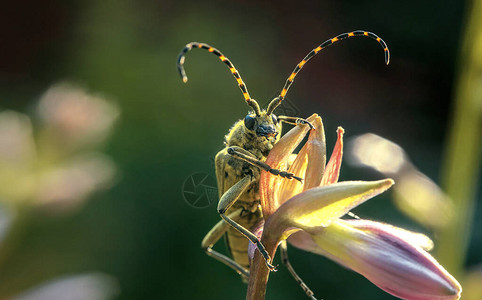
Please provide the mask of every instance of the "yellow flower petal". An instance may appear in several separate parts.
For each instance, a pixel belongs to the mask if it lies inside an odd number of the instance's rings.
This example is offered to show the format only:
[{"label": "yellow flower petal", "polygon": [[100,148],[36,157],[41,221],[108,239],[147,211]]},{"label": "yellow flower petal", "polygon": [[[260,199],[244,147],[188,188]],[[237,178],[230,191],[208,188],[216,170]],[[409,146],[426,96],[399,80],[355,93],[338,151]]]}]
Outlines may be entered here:
[{"label": "yellow flower petal", "polygon": [[[289,157],[303,139],[309,129],[309,125],[299,125],[301,126],[296,126],[288,132],[278,141],[270,152],[266,160],[266,162],[271,168],[285,170],[287,163]],[[260,189],[259,189],[262,207],[264,216],[267,217],[271,215],[281,204],[278,197],[279,186],[280,186],[282,180],[287,180],[279,176],[275,176],[263,170],[260,180]],[[318,115],[314,114],[307,119],[309,122],[313,122]]]},{"label": "yellow flower petal", "polygon": [[265,233],[282,236],[287,228],[299,228],[308,232],[313,233],[326,227],[332,222],[345,214],[358,205],[388,189],[394,182],[390,179],[369,182],[359,181],[343,182],[325,186],[310,189],[302,193],[297,195],[286,202],[269,218],[265,226]]},{"label": "yellow flower petal", "polygon": [[[301,193],[305,182],[300,182],[297,180],[288,180],[280,180],[280,185],[278,190],[278,194],[277,198],[279,199],[278,204],[280,205],[282,204],[295,195]],[[295,159],[290,167],[288,171],[294,174],[299,177],[304,178],[307,169],[308,163],[308,158],[307,147],[303,147],[297,155]]]},{"label": "yellow flower petal", "polygon": [[288,171],[304,179],[303,183],[293,180],[282,180],[279,190],[279,203],[281,204],[295,195],[300,193],[304,190],[308,189],[312,187],[319,186],[323,173],[326,161],[326,148],[324,130],[322,122],[320,117],[316,117],[312,123],[314,130],[311,130],[307,141],[296,157],[296,158]]}]

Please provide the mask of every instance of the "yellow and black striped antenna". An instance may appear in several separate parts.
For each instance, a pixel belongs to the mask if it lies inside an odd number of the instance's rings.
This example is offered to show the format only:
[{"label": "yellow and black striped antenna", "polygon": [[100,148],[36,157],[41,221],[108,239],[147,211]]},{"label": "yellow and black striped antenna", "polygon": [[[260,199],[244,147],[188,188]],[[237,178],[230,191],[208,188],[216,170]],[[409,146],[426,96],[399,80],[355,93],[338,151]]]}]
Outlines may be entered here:
[{"label": "yellow and black striped antenna", "polygon": [[177,67],[181,77],[184,83],[186,83],[188,79],[185,72],[183,65],[185,60],[185,54],[193,48],[205,49],[214,54],[223,62],[227,65],[229,69],[237,81],[238,85],[242,92],[246,102],[249,106],[253,108],[256,115],[259,116],[261,112],[258,104],[255,100],[251,98],[247,90],[247,88],[241,77],[239,73],[229,59],[225,56],[217,49],[205,43],[191,42],[186,45],[179,55],[177,61]]},{"label": "yellow and black striped antenna", "polygon": [[307,62],[309,60],[323,49],[341,40],[353,37],[360,36],[364,36],[369,37],[377,41],[382,47],[384,51],[385,57],[385,63],[389,64],[390,57],[389,50],[385,42],[379,37],[375,33],[359,30],[341,34],[333,38],[327,40],[307,54],[303,60],[297,65],[287,80],[279,96],[273,99],[268,106],[267,111],[268,114],[271,114],[274,110],[284,99],[294,79],[299,72]]}]

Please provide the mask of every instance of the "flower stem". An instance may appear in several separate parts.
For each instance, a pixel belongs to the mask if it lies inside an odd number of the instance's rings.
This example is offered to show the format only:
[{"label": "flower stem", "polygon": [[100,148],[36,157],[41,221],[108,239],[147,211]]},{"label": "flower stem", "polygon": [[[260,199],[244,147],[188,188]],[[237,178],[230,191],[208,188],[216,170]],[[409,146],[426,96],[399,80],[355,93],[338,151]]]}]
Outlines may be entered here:
[{"label": "flower stem", "polygon": [[[251,264],[249,280],[247,293],[246,298],[248,300],[261,300],[265,299],[266,289],[270,271],[267,267],[263,258],[259,251],[255,251],[253,260]],[[261,240],[266,250],[272,259],[273,259],[278,245],[278,241],[266,238],[264,236]]]}]

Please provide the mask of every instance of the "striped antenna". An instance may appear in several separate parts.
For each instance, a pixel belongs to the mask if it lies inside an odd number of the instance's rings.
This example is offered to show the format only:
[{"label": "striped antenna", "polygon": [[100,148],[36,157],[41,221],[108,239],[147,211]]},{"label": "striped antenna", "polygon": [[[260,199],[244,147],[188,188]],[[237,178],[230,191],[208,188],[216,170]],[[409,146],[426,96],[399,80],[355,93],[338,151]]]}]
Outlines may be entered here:
[{"label": "striped antenna", "polygon": [[177,67],[181,77],[184,83],[186,83],[188,79],[185,72],[183,65],[185,60],[185,56],[187,52],[194,48],[205,49],[214,54],[223,62],[227,65],[229,69],[237,81],[238,85],[242,92],[246,102],[249,106],[253,108],[255,113],[259,116],[261,112],[258,104],[255,100],[251,98],[247,90],[247,88],[241,77],[239,73],[229,59],[225,56],[217,49],[205,43],[191,42],[186,45],[180,53],[177,60]]},{"label": "striped antenna", "polygon": [[382,47],[384,51],[385,57],[385,63],[389,65],[390,55],[389,50],[385,42],[379,37],[375,33],[359,30],[351,32],[344,33],[332,38],[325,41],[320,45],[309,53],[305,57],[295,68],[287,80],[279,96],[272,100],[268,107],[267,112],[270,115],[274,110],[284,99],[294,79],[299,72],[303,67],[311,58],[317,54],[323,49],[341,40],[349,38],[358,36],[362,36],[369,37],[377,41]]}]

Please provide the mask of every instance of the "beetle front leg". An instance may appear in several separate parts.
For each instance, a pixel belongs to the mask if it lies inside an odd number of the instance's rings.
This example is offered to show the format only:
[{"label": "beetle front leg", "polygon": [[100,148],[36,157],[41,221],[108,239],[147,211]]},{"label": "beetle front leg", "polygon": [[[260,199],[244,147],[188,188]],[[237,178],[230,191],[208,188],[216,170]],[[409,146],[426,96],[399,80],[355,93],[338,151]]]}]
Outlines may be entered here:
[{"label": "beetle front leg", "polygon": [[222,196],[220,200],[217,208],[220,215],[223,219],[237,230],[247,238],[254,244],[255,244],[260,252],[264,258],[267,266],[271,271],[276,271],[276,267],[271,264],[271,258],[258,238],[251,232],[247,229],[236,222],[230,217],[225,215],[225,213],[238,199],[246,190],[250,184],[256,180],[253,176],[247,175],[225,192]]},{"label": "beetle front leg", "polygon": [[301,182],[303,179],[297,176],[292,173],[271,168],[269,165],[259,160],[251,155],[246,154],[247,151],[239,147],[234,146],[227,148],[227,153],[232,156],[247,162],[252,165],[271,173],[271,174],[280,176],[289,179],[295,179]]},{"label": "beetle front leg", "polygon": [[298,125],[302,124],[310,126],[310,129],[314,130],[314,127],[310,122],[305,119],[297,117],[283,116],[278,116],[278,121],[279,121],[294,125]]}]

